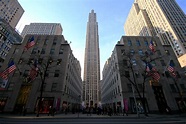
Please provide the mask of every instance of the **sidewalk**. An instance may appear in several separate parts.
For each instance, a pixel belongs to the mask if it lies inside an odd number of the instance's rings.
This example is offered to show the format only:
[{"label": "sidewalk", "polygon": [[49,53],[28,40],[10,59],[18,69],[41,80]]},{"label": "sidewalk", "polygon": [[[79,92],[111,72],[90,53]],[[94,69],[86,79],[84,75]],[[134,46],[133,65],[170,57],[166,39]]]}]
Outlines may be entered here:
[{"label": "sidewalk", "polygon": [[143,115],[145,114],[140,114],[140,116],[139,118],[137,114],[130,114],[127,116],[125,115],[124,117],[121,113],[121,115],[111,115],[113,116],[103,115],[91,114],[91,116],[86,114],[79,113],[79,116],[78,113],[74,114],[68,113],[70,114],[56,114],[53,116],[49,116],[46,114],[40,114],[39,117],[36,117],[36,114],[26,114],[25,116],[16,114],[0,114],[0,118],[21,118],[28,119],[26,118],[32,119],[41,118],[44,119],[42,118],[50,119],[54,118],[58,119],[56,118],[70,119],[68,118],[75,119],[91,119],[89,118],[93,119],[96,118],[96,119],[100,118],[105,119],[109,118],[108,119],[112,118],[113,119],[117,119],[126,118],[130,119],[147,118],[186,118],[186,114],[178,115],[179,114],[169,115],[153,114],[149,114],[149,116],[147,117]]}]

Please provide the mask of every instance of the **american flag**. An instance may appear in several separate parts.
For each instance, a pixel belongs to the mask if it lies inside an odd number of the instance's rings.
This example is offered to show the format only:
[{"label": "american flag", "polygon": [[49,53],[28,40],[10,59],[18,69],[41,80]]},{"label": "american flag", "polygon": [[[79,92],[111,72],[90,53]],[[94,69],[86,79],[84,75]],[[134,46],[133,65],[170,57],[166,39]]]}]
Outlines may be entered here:
[{"label": "american flag", "polygon": [[153,52],[155,52],[155,48],[152,40],[149,45],[150,50]]},{"label": "american flag", "polygon": [[151,76],[153,79],[158,81],[160,78],[160,76],[156,68],[154,67],[149,63],[147,65],[146,71],[148,72],[148,76]]},{"label": "american flag", "polygon": [[172,76],[176,78],[177,75],[176,74],[173,61],[171,59],[169,65],[167,68],[167,69]]},{"label": "american flag", "polygon": [[15,70],[16,68],[15,63],[14,65],[13,59],[8,65],[7,69],[5,69],[1,74],[0,72],[0,76],[4,79],[7,79],[9,74]]},{"label": "american flag", "polygon": [[8,72],[6,70],[4,71],[1,73],[0,72],[0,77],[5,80],[8,79]]},{"label": "american flag", "polygon": [[30,71],[30,73],[29,77],[30,81],[36,80],[35,79],[38,73],[39,68],[38,67],[38,61],[36,60],[35,59],[34,66]]},{"label": "american flag", "polygon": [[27,50],[30,48],[35,45],[34,36],[32,36],[28,41],[25,47]]}]

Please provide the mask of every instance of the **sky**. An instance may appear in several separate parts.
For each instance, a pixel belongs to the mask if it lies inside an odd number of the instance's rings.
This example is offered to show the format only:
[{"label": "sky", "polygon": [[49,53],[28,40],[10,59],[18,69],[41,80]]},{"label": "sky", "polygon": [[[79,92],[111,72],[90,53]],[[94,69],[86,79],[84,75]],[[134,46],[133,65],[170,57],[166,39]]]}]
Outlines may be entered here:
[{"label": "sky", "polygon": [[[25,25],[29,25],[31,23],[60,23],[63,29],[63,33],[62,33],[67,41],[72,43],[70,45],[74,55],[80,62],[82,71],[82,79],[83,77],[84,55],[86,39],[86,29],[88,18],[89,13],[93,10],[97,15],[98,29],[99,37],[100,59],[100,71],[102,76],[102,70],[106,61],[110,57],[113,50],[116,44],[124,34],[124,24],[134,0],[17,0],[21,5],[25,11],[16,28],[21,32]],[[186,0],[176,0],[184,12],[186,14]]]}]

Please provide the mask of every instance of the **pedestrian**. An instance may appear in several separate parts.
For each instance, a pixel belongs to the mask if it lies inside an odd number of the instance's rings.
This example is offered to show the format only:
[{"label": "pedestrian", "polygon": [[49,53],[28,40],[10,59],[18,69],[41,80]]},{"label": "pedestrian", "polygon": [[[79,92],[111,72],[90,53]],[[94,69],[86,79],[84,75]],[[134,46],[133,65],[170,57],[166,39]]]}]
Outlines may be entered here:
[{"label": "pedestrian", "polygon": [[25,116],[27,111],[24,105],[22,109],[23,116]]},{"label": "pedestrian", "polygon": [[53,117],[56,111],[55,107],[53,107],[52,111],[52,115]]},{"label": "pedestrian", "polygon": [[125,113],[127,117],[128,115],[128,110],[126,110],[125,106],[123,109],[123,117]]},{"label": "pedestrian", "polygon": [[53,111],[52,106],[49,106],[49,109],[48,116],[51,115],[52,115],[52,109]]}]

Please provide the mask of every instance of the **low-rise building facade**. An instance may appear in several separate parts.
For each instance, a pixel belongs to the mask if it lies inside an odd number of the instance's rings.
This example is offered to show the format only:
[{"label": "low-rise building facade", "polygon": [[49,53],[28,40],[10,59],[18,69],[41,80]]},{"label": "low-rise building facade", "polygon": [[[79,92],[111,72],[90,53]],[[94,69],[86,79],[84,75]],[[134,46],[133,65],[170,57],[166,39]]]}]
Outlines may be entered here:
[{"label": "low-rise building facade", "polygon": [[[13,73],[9,74],[8,81],[7,85],[5,89],[0,91],[1,102],[4,102],[4,106],[1,106],[1,111],[8,112],[19,112],[23,106],[27,108],[27,112],[36,112],[39,103],[39,99],[42,98],[42,102],[41,103],[42,107],[40,107],[40,113],[49,113],[49,106],[55,107],[57,111],[68,110],[75,108],[79,105],[81,100],[82,88],[81,69],[80,64],[73,54],[69,44],[64,38],[63,35],[27,35],[24,39],[22,44],[18,45],[14,45],[13,49],[10,52],[7,58],[4,62],[3,68],[1,68],[1,71],[5,69],[10,60],[13,60],[16,66],[16,70]],[[37,62],[38,74],[36,78],[32,80],[29,79],[30,73],[32,68],[36,67],[34,62]],[[27,50],[26,51],[24,47],[26,46],[27,42],[31,37],[34,37],[35,45]]]},{"label": "low-rise building facade", "polygon": [[[185,101],[186,95],[185,96],[186,88],[185,82],[186,76],[184,70],[180,66],[178,61],[170,45],[162,45],[158,37],[144,36],[122,36],[120,41],[116,44],[111,56],[106,62],[103,69],[102,74],[103,76],[101,84],[101,89],[102,103],[103,107],[109,107],[116,111],[120,111],[124,109],[124,106],[127,106],[129,112],[134,113],[138,112],[143,113],[145,108],[142,105],[142,101],[139,96],[139,94],[143,97],[143,81],[145,88],[144,93],[145,105],[147,112],[156,112],[165,113],[167,108],[172,111],[176,112],[181,109],[180,101]],[[160,77],[160,79],[156,81],[151,76],[147,76],[144,83],[144,74],[146,74],[147,62],[151,64],[154,68],[155,67]],[[175,65],[174,67],[177,75],[176,79],[170,75],[167,69],[170,61],[173,61]],[[152,40],[155,51],[154,53],[149,49],[149,45]],[[139,93],[135,89],[135,85],[139,91]]]}]

